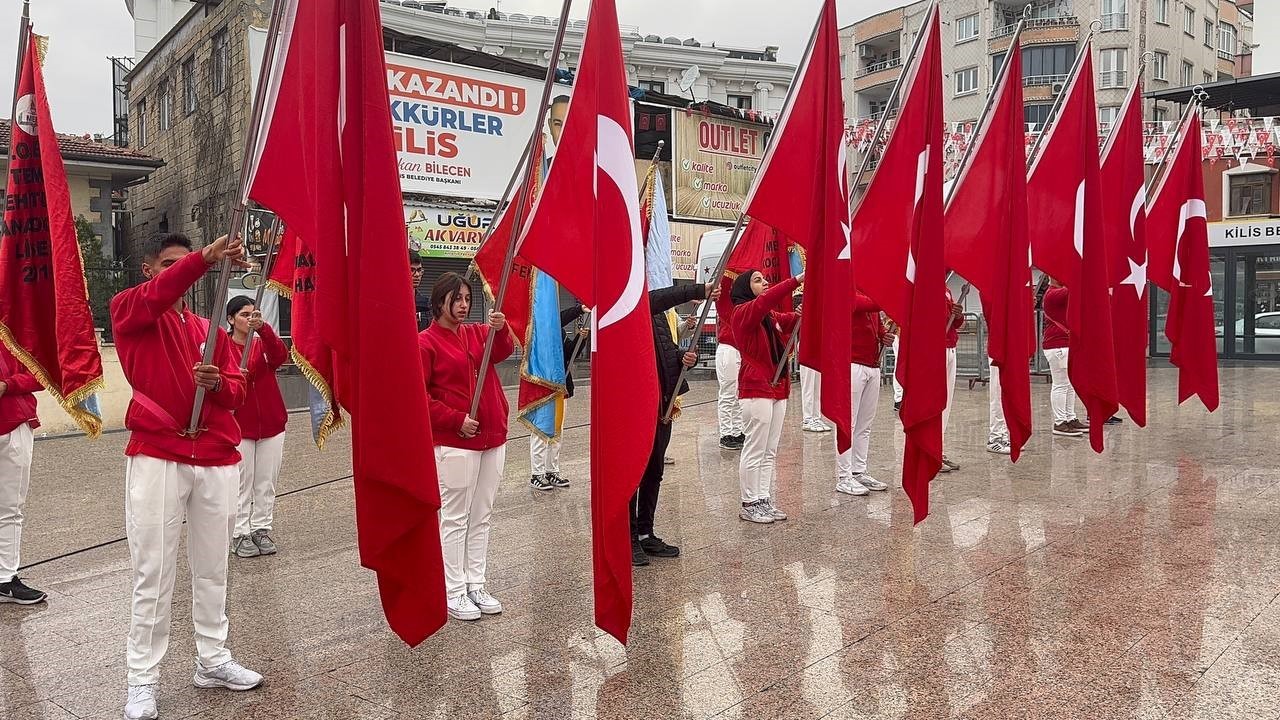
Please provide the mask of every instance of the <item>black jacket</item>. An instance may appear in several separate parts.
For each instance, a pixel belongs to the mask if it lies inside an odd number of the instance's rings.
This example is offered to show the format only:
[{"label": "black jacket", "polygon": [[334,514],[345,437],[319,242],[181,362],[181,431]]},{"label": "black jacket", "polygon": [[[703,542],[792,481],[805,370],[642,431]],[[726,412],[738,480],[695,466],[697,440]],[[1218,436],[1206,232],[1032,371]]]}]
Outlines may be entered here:
[{"label": "black jacket", "polygon": [[[572,354],[577,344],[577,334],[575,326],[564,339],[563,350],[566,373],[565,381],[566,391],[565,398],[572,398],[574,394],[574,383],[572,375]],[[580,318],[583,314],[581,305],[575,303],[574,305],[561,311],[560,318],[562,327],[566,328]],[[589,356],[589,348],[584,348],[580,353],[586,352]],[[589,342],[589,338],[582,342]]]},{"label": "black jacket", "polygon": [[677,395],[688,392],[689,388],[686,381],[676,388],[681,371],[684,352],[673,342],[669,325],[664,313],[669,310],[689,302],[706,299],[706,286],[698,283],[669,287],[650,291],[648,297],[652,318],[658,377],[662,395],[662,410],[670,401],[673,393]]}]

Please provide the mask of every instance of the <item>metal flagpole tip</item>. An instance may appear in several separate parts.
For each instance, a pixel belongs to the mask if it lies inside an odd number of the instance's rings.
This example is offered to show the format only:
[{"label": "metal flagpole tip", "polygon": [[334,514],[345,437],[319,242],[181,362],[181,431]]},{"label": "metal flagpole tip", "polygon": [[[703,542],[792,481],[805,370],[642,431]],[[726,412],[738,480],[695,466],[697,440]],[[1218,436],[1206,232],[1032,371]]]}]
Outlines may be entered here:
[{"label": "metal flagpole tip", "polygon": [[1155,53],[1152,51],[1147,51],[1142,53],[1140,57],[1140,66],[1145,66],[1149,64],[1153,59],[1154,61]]},{"label": "metal flagpole tip", "polygon": [[1033,3],[1027,3],[1023,9],[1022,15],[1024,19],[1031,19],[1031,15],[1033,11]]},{"label": "metal flagpole tip", "polygon": [[1194,101],[1204,104],[1209,98],[1209,94],[1204,89],[1202,85],[1197,85],[1193,87],[1192,93],[1192,97]]},{"label": "metal flagpole tip", "polygon": [[1090,31],[1090,35],[1094,35],[1101,31],[1103,27],[1103,23],[1100,19],[1096,19],[1091,21],[1089,25]]}]

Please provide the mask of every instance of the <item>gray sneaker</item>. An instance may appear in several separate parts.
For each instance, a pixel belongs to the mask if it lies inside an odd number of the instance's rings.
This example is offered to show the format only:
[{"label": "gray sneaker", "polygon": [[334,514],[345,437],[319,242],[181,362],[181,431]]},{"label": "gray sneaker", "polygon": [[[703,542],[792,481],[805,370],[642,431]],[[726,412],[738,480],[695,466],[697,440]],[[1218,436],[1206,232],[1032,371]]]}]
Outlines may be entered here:
[{"label": "gray sneaker", "polygon": [[197,661],[193,681],[195,687],[203,689],[222,688],[238,692],[251,690],[260,686],[264,680],[263,676],[242,666],[237,662],[232,660],[212,668],[206,668]]},{"label": "gray sneaker", "polygon": [[232,550],[235,555],[240,558],[249,558],[256,557],[262,554],[260,549],[249,534],[233,538]]},{"label": "gray sneaker", "polygon": [[867,489],[871,491],[884,491],[888,489],[888,485],[865,473],[861,473],[854,476],[853,480]]},{"label": "gray sneaker", "polygon": [[767,506],[765,501],[757,501],[742,506],[739,515],[740,519],[759,524],[770,524],[774,522],[774,518]]},{"label": "gray sneaker", "polygon": [[772,502],[771,498],[767,498],[762,501],[765,505],[767,511],[774,521],[784,521],[788,519],[788,515],[783,511],[777,508]]},{"label": "gray sneaker", "polygon": [[269,535],[269,530],[265,529],[260,529],[252,532],[250,537],[253,543],[259,550],[261,555],[272,555],[277,553],[277,547]]}]

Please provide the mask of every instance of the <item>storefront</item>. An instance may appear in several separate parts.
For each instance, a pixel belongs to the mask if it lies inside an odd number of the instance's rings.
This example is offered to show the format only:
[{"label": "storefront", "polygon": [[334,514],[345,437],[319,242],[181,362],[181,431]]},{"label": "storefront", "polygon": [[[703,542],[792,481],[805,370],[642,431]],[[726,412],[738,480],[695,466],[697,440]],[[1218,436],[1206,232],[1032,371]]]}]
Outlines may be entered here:
[{"label": "storefront", "polygon": [[[1265,219],[1252,222],[1228,222],[1210,223],[1211,272],[1214,286],[1215,319],[1220,357],[1227,359],[1280,361],[1280,219]],[[1167,357],[1171,348],[1164,331],[1169,295],[1153,287],[1151,346],[1153,355]]]}]

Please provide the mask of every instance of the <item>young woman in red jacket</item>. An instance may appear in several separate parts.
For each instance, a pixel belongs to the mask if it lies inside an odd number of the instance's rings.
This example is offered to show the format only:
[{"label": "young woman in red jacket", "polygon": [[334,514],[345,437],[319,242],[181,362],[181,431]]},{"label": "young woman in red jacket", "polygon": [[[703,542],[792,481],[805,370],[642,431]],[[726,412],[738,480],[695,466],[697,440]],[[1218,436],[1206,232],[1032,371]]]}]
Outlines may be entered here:
[{"label": "young woman in red jacket", "polygon": [[[240,357],[247,342],[253,342],[246,371],[247,399],[235,413],[242,432],[242,440],[238,447],[241,457],[239,494],[232,548],[237,557],[244,558],[274,554],[278,551],[271,537],[276,482],[282,463],[287,413],[275,373],[288,359],[288,349],[271,326],[263,322],[261,315],[249,297],[237,296],[229,302],[226,311],[236,357]],[[250,340],[256,332],[259,339]]]},{"label": "young woman in red jacket", "polygon": [[[949,316],[945,339],[946,347],[946,369],[947,375],[946,396],[947,400],[942,416],[942,428],[944,439],[944,446],[954,394],[957,371],[957,349],[959,337],[959,332],[965,325],[963,313],[964,309],[963,305],[956,303],[954,297],[948,287],[945,291],[945,297],[949,311]],[[950,460],[944,452],[939,472],[946,473],[960,469],[959,465]]]},{"label": "young woman in red jacket", "polygon": [[47,599],[45,593],[27,586],[17,576],[20,560],[21,541],[24,518],[23,510],[29,489],[33,449],[33,430],[39,426],[34,393],[42,388],[40,383],[4,345],[0,342],[0,603],[34,605]]},{"label": "young woman in red jacket", "polygon": [[1044,317],[1042,343],[1043,352],[1048,362],[1052,378],[1051,401],[1054,418],[1052,433],[1059,436],[1084,437],[1090,427],[1080,420],[1076,414],[1077,396],[1071,384],[1068,372],[1069,360],[1069,344],[1068,313],[1069,291],[1056,280],[1051,278],[1050,285],[1043,298],[1042,307]]},{"label": "young woman in red jacket", "polygon": [[[485,590],[486,561],[492,511],[504,470],[509,405],[494,366],[514,352],[514,341],[501,312],[490,312],[488,324],[466,323],[471,308],[472,288],[462,276],[449,272],[438,278],[431,292],[432,324],[418,336],[428,397],[441,497],[440,520],[449,614],[456,619],[470,621],[502,612],[502,604]],[[496,333],[489,367],[483,379],[477,376],[488,334]],[[477,418],[468,414],[477,382],[484,383]]]},{"label": "young woman in red jacket", "polygon": [[738,393],[745,423],[746,437],[740,461],[741,519],[751,522],[765,524],[787,519],[787,515],[774,505],[771,496],[777,450],[780,440],[790,388],[789,372],[784,372],[776,385],[772,383],[776,368],[782,362],[789,335],[796,329],[800,316],[793,312],[782,312],[777,309],[790,306],[792,292],[801,284],[803,274],[771,286],[760,272],[753,270],[741,274],[732,284],[731,299],[733,306],[733,334],[742,358],[739,374]]}]

